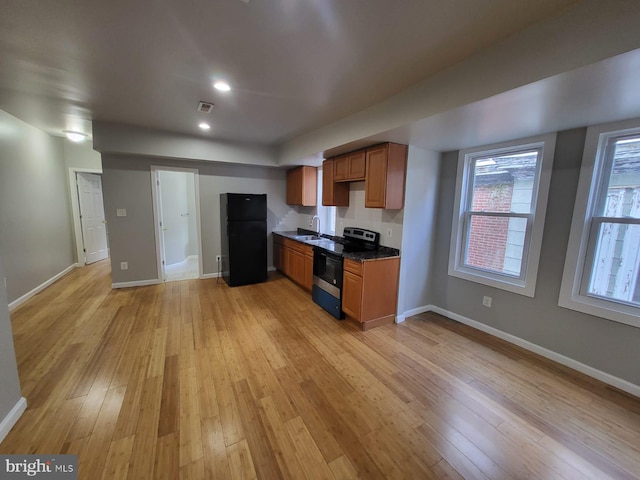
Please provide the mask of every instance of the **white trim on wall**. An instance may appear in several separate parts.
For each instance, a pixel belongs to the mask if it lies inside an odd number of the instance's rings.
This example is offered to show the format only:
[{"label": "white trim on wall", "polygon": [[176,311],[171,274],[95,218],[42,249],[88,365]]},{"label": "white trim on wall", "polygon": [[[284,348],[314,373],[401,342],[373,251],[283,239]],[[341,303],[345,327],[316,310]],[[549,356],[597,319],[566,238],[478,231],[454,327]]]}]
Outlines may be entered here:
[{"label": "white trim on wall", "polygon": [[210,273],[204,274],[200,277],[203,279],[218,278],[220,277],[220,274],[216,272],[217,273]]},{"label": "white trim on wall", "polygon": [[489,334],[563,365],[586,375],[607,384],[640,398],[640,386],[582,363],[576,360],[540,346],[518,337],[469,318],[455,313],[434,305],[427,305],[404,312],[402,316],[407,317],[421,313],[432,311],[453,320]]},{"label": "white trim on wall", "polygon": [[0,421],[0,443],[2,442],[9,432],[17,422],[25,411],[27,407],[27,401],[25,397],[21,397],[18,401],[5,417],[5,418]]},{"label": "white trim on wall", "polygon": [[81,266],[77,263],[71,265],[62,271],[41,284],[17,299],[12,302],[8,305],[10,312],[31,298],[42,291],[49,286],[67,274],[75,268]]},{"label": "white trim on wall", "polygon": [[[201,279],[217,278],[221,277],[221,276],[219,272],[214,272],[216,273],[212,273],[202,274]],[[266,268],[268,272],[276,271],[276,268],[272,266],[270,266]]]},{"label": "white trim on wall", "polygon": [[84,168],[71,167],[68,169],[69,179],[69,190],[72,212],[74,238],[76,249],[76,265],[80,267],[85,266],[84,248],[80,218],[80,212],[76,180],[76,173],[86,173],[101,174],[103,173],[102,169]]},{"label": "white trim on wall", "polygon": [[134,287],[154,285],[162,283],[162,281],[158,279],[153,279],[149,280],[142,280],[138,281],[120,282],[112,283],[112,288],[114,289]]}]

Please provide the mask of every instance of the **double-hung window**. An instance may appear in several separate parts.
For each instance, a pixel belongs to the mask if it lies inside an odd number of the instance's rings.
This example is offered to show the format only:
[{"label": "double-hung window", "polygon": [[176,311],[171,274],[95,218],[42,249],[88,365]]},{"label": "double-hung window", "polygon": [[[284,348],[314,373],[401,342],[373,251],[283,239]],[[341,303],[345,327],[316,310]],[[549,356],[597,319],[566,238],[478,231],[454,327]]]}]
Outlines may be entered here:
[{"label": "double-hung window", "polygon": [[640,327],[640,122],[625,122],[619,124],[593,127],[588,130],[576,202],[559,303],[561,306],[596,315]]},{"label": "double-hung window", "polygon": [[459,155],[458,171],[448,274],[458,277],[529,296],[534,296],[538,264],[555,141],[555,134],[521,141],[461,151]]}]

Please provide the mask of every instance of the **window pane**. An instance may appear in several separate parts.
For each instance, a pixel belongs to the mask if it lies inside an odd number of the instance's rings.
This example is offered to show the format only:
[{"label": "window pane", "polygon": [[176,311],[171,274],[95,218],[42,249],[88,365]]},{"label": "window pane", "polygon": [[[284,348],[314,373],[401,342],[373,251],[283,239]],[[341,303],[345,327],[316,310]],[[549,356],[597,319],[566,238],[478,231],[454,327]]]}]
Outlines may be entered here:
[{"label": "window pane", "polygon": [[599,229],[588,293],[594,295],[624,302],[640,305],[640,288],[638,276],[640,271],[640,251],[638,247],[640,243],[640,225],[632,225],[613,223],[602,223]]},{"label": "window pane", "polygon": [[608,183],[607,195],[602,216],[621,218],[627,217],[640,218],[640,137],[618,139],[615,144],[612,167]]},{"label": "window pane", "polygon": [[472,193],[471,198],[471,211],[530,213],[539,154],[539,150],[534,150],[497,156],[477,158],[474,160]]},{"label": "window pane", "polygon": [[527,222],[526,218],[515,218],[471,215],[468,231],[465,255],[465,265],[489,271],[508,275],[516,277],[520,277],[524,252],[524,247],[526,235]]}]

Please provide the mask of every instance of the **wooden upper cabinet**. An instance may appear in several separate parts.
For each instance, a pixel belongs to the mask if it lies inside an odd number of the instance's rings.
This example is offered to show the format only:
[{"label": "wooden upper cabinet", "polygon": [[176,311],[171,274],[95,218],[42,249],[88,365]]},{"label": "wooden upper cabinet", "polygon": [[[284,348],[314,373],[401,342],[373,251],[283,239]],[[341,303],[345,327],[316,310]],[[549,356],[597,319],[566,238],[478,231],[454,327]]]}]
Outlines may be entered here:
[{"label": "wooden upper cabinet", "polygon": [[349,183],[334,183],[334,173],[335,159],[330,159],[323,162],[322,172],[322,204],[325,206],[349,206]]},{"label": "wooden upper cabinet", "polygon": [[316,206],[317,200],[317,167],[302,166],[288,170],[286,180],[287,189],[286,194],[286,203],[289,205]]},{"label": "wooden upper cabinet", "polygon": [[343,181],[347,180],[348,174],[348,169],[347,156],[345,155],[333,158],[334,166],[334,181]]},{"label": "wooden upper cabinet", "polygon": [[404,205],[404,200],[407,154],[407,145],[389,143],[366,149],[365,207],[370,208],[402,209]]},{"label": "wooden upper cabinet", "polygon": [[366,150],[358,150],[360,151],[353,152],[334,158],[334,182],[353,181],[360,181],[365,179],[366,167]]},{"label": "wooden upper cabinet", "polygon": [[365,180],[366,166],[366,150],[361,150],[347,155],[348,175],[349,180],[354,181]]}]

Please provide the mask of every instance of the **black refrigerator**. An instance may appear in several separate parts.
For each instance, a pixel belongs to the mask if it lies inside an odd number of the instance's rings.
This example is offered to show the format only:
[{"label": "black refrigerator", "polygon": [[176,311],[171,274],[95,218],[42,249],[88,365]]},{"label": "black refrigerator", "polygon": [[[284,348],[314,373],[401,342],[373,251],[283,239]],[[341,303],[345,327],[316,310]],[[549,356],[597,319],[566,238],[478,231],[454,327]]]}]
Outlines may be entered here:
[{"label": "black refrigerator", "polygon": [[236,286],[267,281],[267,194],[248,194],[226,193],[220,195],[221,221],[221,275],[229,286]]}]

